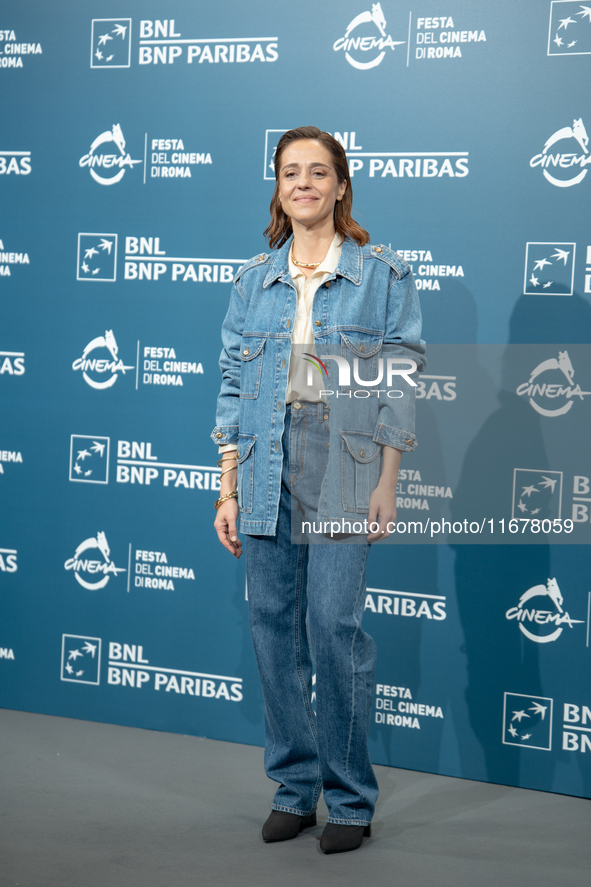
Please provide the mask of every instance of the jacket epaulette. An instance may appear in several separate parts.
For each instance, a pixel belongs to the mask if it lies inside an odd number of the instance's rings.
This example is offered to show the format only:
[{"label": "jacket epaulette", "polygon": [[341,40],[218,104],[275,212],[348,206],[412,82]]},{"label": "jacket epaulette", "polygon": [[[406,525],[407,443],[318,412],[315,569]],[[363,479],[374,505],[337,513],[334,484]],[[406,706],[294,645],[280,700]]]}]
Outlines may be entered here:
[{"label": "jacket epaulette", "polygon": [[401,258],[399,254],[383,244],[378,244],[370,246],[370,252],[372,256],[388,264],[394,271],[399,278],[403,277],[411,271],[410,266]]},{"label": "jacket epaulette", "polygon": [[237,283],[241,276],[248,270],[267,261],[271,257],[265,253],[261,253],[256,256],[252,258],[239,268],[234,278],[234,283]]}]

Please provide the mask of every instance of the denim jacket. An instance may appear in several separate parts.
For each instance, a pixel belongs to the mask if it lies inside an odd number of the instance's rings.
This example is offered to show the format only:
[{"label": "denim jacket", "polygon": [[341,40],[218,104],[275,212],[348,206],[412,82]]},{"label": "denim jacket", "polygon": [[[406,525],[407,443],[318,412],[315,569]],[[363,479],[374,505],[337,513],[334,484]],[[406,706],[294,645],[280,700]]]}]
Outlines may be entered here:
[{"label": "denim jacket", "polygon": [[[222,383],[217,403],[216,426],[210,435],[217,445],[237,444],[240,531],[254,535],[274,535],[280,498],[283,451],[281,447],[297,294],[287,266],[291,239],[273,254],[262,253],[249,261],[237,272],[223,326],[220,364]],[[317,356],[341,354],[351,364],[351,377],[364,380],[377,379],[379,357],[385,354],[398,356],[408,373],[411,359],[418,372],[425,366],[418,296],[410,268],[396,253],[381,244],[362,246],[346,238],[336,270],[318,289],[313,300],[312,321]],[[338,446],[331,446],[327,472],[336,481],[328,485],[334,495],[322,497],[325,504],[319,518],[351,517],[351,512],[367,514],[369,493],[360,500],[354,492],[368,483],[362,472],[369,472],[370,493],[379,478],[382,444],[410,452],[417,445],[414,433],[414,387],[396,382],[396,388],[403,390],[404,396],[394,400],[381,396],[373,389],[361,400],[352,400],[350,386],[340,385],[339,397],[330,397],[332,442],[333,429]],[[326,360],[326,390],[336,392],[341,381],[336,360]]]}]

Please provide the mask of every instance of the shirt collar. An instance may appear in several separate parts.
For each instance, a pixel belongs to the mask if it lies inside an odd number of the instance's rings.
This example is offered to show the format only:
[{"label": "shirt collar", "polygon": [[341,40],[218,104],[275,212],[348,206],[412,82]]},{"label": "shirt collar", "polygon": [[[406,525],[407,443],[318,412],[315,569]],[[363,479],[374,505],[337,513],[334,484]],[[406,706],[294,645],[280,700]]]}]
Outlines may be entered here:
[{"label": "shirt collar", "polygon": [[[354,285],[359,286],[362,280],[362,248],[352,240],[345,239],[341,245],[341,254],[336,267],[332,273],[338,276],[340,275],[351,281]],[[265,289],[271,286],[279,279],[286,282],[291,279],[290,275],[288,258],[293,237],[290,237],[271,259],[270,266],[263,283]]]},{"label": "shirt collar", "polygon": [[[336,232],[333,240],[325,257],[321,264],[313,270],[311,277],[317,274],[331,274],[335,271],[339,261],[341,252],[342,237]],[[291,249],[290,247],[288,262],[289,270],[292,280],[299,276],[304,276],[302,270],[292,262],[292,258]]]}]

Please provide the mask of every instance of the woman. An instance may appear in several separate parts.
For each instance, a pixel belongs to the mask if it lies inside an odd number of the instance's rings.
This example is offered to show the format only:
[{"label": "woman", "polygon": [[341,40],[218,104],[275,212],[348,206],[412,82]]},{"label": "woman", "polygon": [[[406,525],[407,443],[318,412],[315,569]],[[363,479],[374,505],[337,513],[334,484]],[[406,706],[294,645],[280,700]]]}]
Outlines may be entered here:
[{"label": "woman", "polygon": [[[236,526],[244,533],[251,631],[264,695],[266,729],[265,770],[279,785],[262,836],[268,842],[292,839],[303,829],[316,824],[316,803],[322,790],[330,814],[319,845],[326,854],[356,849],[369,833],[378,790],[367,747],[376,651],[374,640],[360,627],[365,603],[365,566],[370,543],[386,537],[396,513],[395,494],[401,452],[414,449],[412,388],[402,401],[366,398],[375,410],[370,431],[331,429],[331,390],[314,388],[291,346],[300,346],[309,357],[340,347],[360,363],[386,346],[421,364],[420,311],[410,268],[386,246],[369,247],[369,235],[351,218],[352,192],[345,150],[331,135],[311,126],[285,132],[278,144],[275,159],[276,186],[271,205],[271,222],[265,233],[275,253],[256,256],[238,271],[223,327],[220,363],[223,377],[213,438],[222,453],[221,494],[216,503],[215,525],[221,544],[237,558],[243,553]],[[340,446],[359,480],[369,465],[378,471],[364,501],[359,501],[359,482],[349,503],[343,481],[343,508],[367,519],[372,533],[314,544],[291,540],[292,507],[314,516],[333,452],[340,465]],[[316,675],[316,713],[311,705],[313,671]]]}]

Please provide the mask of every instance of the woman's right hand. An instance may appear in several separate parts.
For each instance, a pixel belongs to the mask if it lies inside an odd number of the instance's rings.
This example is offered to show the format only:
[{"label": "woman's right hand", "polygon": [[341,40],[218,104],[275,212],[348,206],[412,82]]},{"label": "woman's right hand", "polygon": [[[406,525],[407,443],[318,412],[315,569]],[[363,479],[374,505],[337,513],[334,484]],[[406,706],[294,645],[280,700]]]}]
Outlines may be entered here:
[{"label": "woman's right hand", "polygon": [[237,558],[240,558],[242,551],[242,544],[238,537],[237,526],[237,522],[239,511],[237,500],[233,498],[222,503],[218,509],[214,523],[215,528],[221,543],[227,550]]}]

